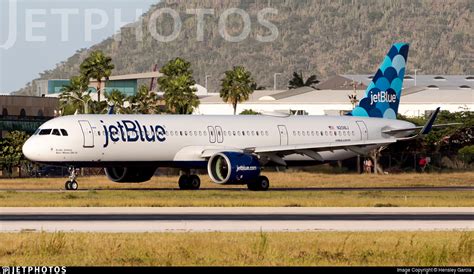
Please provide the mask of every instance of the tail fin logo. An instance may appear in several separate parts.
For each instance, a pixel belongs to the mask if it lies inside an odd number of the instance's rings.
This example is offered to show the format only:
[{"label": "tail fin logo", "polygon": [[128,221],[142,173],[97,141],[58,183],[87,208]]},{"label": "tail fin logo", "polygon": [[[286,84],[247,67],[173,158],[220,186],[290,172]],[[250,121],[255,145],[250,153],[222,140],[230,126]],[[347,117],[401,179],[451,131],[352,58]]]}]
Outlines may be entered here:
[{"label": "tail fin logo", "polygon": [[396,119],[396,115],[398,111],[402,88],[404,78],[409,48],[409,44],[405,43],[396,43],[391,48],[372,80],[366,91],[365,96],[360,102],[358,107],[354,108],[352,112],[352,116],[371,117],[377,117],[391,119]]}]

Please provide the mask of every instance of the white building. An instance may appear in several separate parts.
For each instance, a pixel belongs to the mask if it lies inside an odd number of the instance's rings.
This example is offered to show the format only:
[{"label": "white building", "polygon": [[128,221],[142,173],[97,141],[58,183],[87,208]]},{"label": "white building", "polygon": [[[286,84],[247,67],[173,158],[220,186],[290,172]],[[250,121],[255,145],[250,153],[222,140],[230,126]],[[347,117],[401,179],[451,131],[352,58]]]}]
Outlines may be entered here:
[{"label": "white building", "polygon": [[[354,93],[352,85],[353,81],[358,83],[356,94],[359,100],[364,96],[365,90],[371,79],[369,75],[346,75],[332,77],[317,86],[318,90],[311,88],[304,88],[293,90],[281,90],[275,91],[271,90],[255,91],[247,101],[237,105],[237,114],[247,109],[263,113],[278,112],[314,115],[340,115],[352,110],[353,106],[348,96]],[[474,76],[428,75],[417,76],[416,85],[414,76],[406,75],[404,83],[404,88],[399,109],[399,113],[410,117],[423,116],[438,107],[453,112],[465,110],[474,111]],[[221,114],[232,115],[233,111],[231,104],[225,103],[217,94],[201,98],[201,103],[195,114],[217,115]]]}]

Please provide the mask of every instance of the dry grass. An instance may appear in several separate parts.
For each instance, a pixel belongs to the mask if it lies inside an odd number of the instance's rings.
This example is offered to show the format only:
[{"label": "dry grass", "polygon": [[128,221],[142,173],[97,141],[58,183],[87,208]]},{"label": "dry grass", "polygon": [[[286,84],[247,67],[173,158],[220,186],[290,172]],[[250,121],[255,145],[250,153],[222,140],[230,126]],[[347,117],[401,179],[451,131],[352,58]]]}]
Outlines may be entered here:
[{"label": "dry grass", "polygon": [[285,191],[251,192],[246,190],[226,191],[218,190],[196,191],[164,190],[155,191],[131,190],[106,190],[102,191],[64,192],[45,193],[25,192],[0,192],[0,207],[194,207],[198,206],[207,207],[346,207],[455,207],[474,207],[474,191],[431,192],[423,191],[297,191]]},{"label": "dry grass", "polygon": [[[80,178],[80,187],[89,191],[71,192],[17,192],[13,190],[0,192],[0,207],[41,206],[78,206],[82,207],[109,206],[140,206],[163,207],[175,206],[179,207],[192,206],[229,207],[234,206],[266,206],[303,207],[314,206],[318,207],[341,206],[353,207],[396,206],[416,207],[427,206],[439,207],[462,206],[470,207],[474,205],[474,191],[452,191],[446,192],[424,191],[299,191],[292,190],[286,191],[251,192],[242,186],[219,186],[211,183],[207,176],[202,176],[203,188],[207,191],[184,191],[176,190],[177,177],[155,177],[152,181],[142,184],[117,184],[109,182],[105,177],[90,177]],[[430,174],[408,174],[383,176],[367,175],[332,175],[291,172],[287,173],[268,173],[274,188],[334,187],[433,186],[473,186],[474,173]],[[63,189],[63,179],[59,178],[31,179],[0,180],[0,189]]]},{"label": "dry grass", "polygon": [[[264,173],[271,181],[272,187],[281,188],[316,187],[400,187],[423,186],[474,186],[474,172],[454,173],[424,173],[426,174],[412,173],[388,175],[327,174],[287,171],[289,172],[268,172]],[[104,189],[135,188],[177,188],[178,177],[174,176],[160,176],[154,177],[148,182],[141,184],[117,184],[110,181],[104,176],[99,176],[95,177],[79,177],[78,181],[81,189]],[[63,189],[66,178],[23,178],[21,179],[0,179],[0,189]],[[201,175],[202,188],[220,188],[224,189],[233,188],[246,188],[242,186],[220,186],[213,183],[207,175]]]},{"label": "dry grass", "polygon": [[346,266],[350,265],[389,266],[445,266],[449,265],[470,266],[474,264],[473,252],[474,240],[474,232],[356,232],[260,233],[148,233],[130,234],[108,233],[34,233],[0,234],[0,265],[74,265],[84,266],[88,265],[105,266],[174,266],[178,265],[199,266],[239,266],[244,265],[267,266]]}]

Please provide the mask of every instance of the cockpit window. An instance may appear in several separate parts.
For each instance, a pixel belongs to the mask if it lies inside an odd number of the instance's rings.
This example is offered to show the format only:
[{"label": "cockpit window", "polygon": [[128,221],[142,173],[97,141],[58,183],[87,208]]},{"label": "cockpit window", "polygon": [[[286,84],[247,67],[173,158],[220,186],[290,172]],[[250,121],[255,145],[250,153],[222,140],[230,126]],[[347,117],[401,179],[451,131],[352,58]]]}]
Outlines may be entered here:
[{"label": "cockpit window", "polygon": [[61,132],[63,136],[68,136],[68,134],[66,130],[64,129],[60,129]]},{"label": "cockpit window", "polygon": [[41,131],[40,129],[39,135],[50,135],[50,134],[52,130],[53,129],[42,129]]},{"label": "cockpit window", "polygon": [[41,129],[38,128],[33,135],[37,135],[40,131]]},{"label": "cockpit window", "polygon": [[52,134],[52,135],[61,136],[61,135],[58,129],[53,129]]}]

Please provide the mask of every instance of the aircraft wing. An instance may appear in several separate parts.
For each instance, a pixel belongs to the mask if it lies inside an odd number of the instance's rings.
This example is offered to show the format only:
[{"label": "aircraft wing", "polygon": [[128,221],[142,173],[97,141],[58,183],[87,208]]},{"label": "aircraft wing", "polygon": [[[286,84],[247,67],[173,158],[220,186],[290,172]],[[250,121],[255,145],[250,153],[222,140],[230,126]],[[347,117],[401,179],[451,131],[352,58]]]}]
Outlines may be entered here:
[{"label": "aircraft wing", "polygon": [[359,154],[367,154],[363,149],[370,146],[379,145],[386,145],[397,142],[397,138],[389,138],[387,139],[382,139],[362,141],[333,142],[327,143],[320,143],[300,145],[274,146],[268,146],[249,148],[245,149],[245,151],[267,157],[269,160],[281,165],[286,165],[286,164],[282,157],[293,154],[299,154],[308,156],[317,161],[323,161],[323,159],[319,152],[327,151],[331,151],[343,149]]},{"label": "aircraft wing", "polygon": [[269,146],[250,148],[244,149],[247,151],[251,151],[254,153],[283,152],[293,152],[302,150],[325,151],[331,151],[339,149],[347,149],[355,147],[359,147],[359,148],[373,145],[388,144],[394,143],[398,140],[394,138],[388,139],[382,139],[362,141],[333,142],[326,143],[322,143],[299,145],[277,146]]}]

